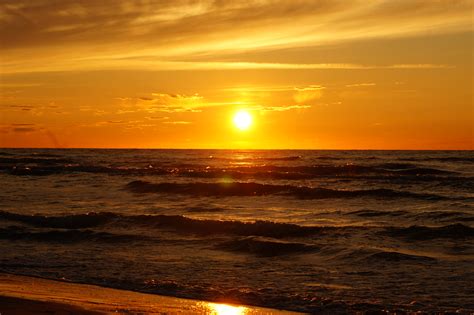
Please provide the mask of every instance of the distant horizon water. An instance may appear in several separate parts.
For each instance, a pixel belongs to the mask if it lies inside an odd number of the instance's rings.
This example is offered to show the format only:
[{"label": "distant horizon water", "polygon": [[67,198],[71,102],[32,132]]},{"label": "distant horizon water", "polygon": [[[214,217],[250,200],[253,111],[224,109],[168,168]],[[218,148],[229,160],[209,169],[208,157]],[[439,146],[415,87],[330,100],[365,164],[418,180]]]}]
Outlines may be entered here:
[{"label": "distant horizon water", "polygon": [[133,147],[0,147],[0,150],[4,149],[9,150],[20,150],[24,149],[31,150],[212,150],[235,151],[306,151],[474,151],[474,149],[400,149],[378,149],[374,148],[362,149],[331,149],[309,148],[187,148],[155,147],[151,148]]}]

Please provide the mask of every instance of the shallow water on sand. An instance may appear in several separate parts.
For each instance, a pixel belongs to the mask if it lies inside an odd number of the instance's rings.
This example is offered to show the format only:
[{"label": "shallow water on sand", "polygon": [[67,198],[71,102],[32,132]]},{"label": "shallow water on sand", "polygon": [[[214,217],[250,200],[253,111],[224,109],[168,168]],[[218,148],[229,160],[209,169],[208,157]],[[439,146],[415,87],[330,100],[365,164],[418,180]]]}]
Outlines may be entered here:
[{"label": "shallow water on sand", "polygon": [[339,312],[374,309],[444,311],[461,310],[474,312],[474,155],[472,151],[237,151],[215,150],[23,150],[1,149],[0,154],[0,271],[42,276],[182,297],[242,303],[308,312]]}]

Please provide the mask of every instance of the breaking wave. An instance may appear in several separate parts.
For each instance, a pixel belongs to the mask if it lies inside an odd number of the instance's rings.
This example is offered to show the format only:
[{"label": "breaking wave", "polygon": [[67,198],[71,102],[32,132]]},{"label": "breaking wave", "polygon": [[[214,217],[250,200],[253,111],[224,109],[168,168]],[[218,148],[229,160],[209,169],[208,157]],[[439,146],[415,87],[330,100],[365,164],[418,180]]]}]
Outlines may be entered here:
[{"label": "breaking wave", "polygon": [[282,195],[295,197],[303,199],[351,198],[367,197],[380,198],[417,198],[431,200],[437,200],[446,199],[446,197],[433,194],[421,194],[404,191],[399,191],[381,188],[377,189],[357,190],[336,190],[324,188],[315,188],[303,186],[283,185],[262,184],[250,182],[212,183],[195,182],[193,183],[152,183],[145,181],[137,180],[127,184],[125,188],[130,191],[136,193],[156,193],[177,194],[197,196],[215,196],[219,197],[226,196],[253,196]]},{"label": "breaking wave", "polygon": [[40,227],[72,229],[90,228],[102,225],[117,217],[117,215],[109,212],[96,213],[92,212],[85,214],[81,214],[61,216],[28,215],[18,214],[4,211],[0,211],[0,219],[11,221],[19,222],[33,226]]},{"label": "breaking wave", "polygon": [[474,163],[474,157],[432,157],[428,158],[405,158],[401,160],[408,161],[417,161],[440,162],[452,162],[456,163],[457,162]]},{"label": "breaking wave", "polygon": [[474,228],[459,223],[445,226],[437,227],[418,226],[416,225],[404,228],[398,228],[392,227],[387,229],[384,233],[390,236],[395,237],[401,237],[405,239],[414,241],[419,240],[429,240],[441,238],[457,239],[474,238]]},{"label": "breaking wave", "polygon": [[373,210],[365,209],[363,210],[358,210],[349,212],[346,214],[355,215],[361,217],[374,217],[387,216],[396,217],[406,215],[410,213],[407,211],[400,210],[394,211],[385,211]]},{"label": "breaking wave", "polygon": [[447,180],[466,179],[462,177],[457,177],[458,173],[442,169],[418,166],[410,163],[387,163],[371,165],[344,164],[338,165],[319,164],[313,165],[280,165],[265,164],[264,161],[291,161],[301,159],[300,156],[279,157],[271,158],[252,158],[257,160],[262,159],[263,164],[242,166],[222,166],[216,167],[205,164],[179,164],[156,163],[143,161],[132,167],[119,166],[88,162],[84,161],[80,162],[65,158],[50,156],[45,157],[39,156],[29,157],[0,157],[0,170],[10,175],[25,176],[44,176],[57,174],[80,173],[92,173],[116,175],[133,175],[140,176],[144,175],[157,176],[163,175],[200,178],[232,178],[237,180],[242,179],[270,179],[293,180],[312,179],[329,176],[346,177],[402,178],[413,180]]},{"label": "breaking wave", "polygon": [[95,213],[60,216],[23,215],[0,211],[0,219],[4,220],[18,222],[37,227],[69,229],[81,229],[95,227],[110,224],[117,226],[129,227],[135,225],[174,231],[181,233],[186,233],[202,235],[210,235],[223,234],[245,236],[259,236],[279,238],[288,237],[297,237],[309,235],[332,229],[328,227],[303,226],[292,224],[263,221],[248,222],[236,221],[206,220],[194,219],[178,215],[141,215],[125,216],[113,213]]},{"label": "breaking wave", "polygon": [[[382,234],[394,237],[400,237],[410,240],[427,240],[439,238],[448,238],[455,239],[474,238],[474,228],[459,223],[437,227],[419,226],[415,225],[408,227],[386,227],[380,226],[368,227],[346,226],[305,226],[287,223],[280,223],[269,221],[258,221],[250,222],[227,220],[196,219],[178,215],[133,215],[127,216],[109,212],[105,212],[59,216],[29,215],[17,214],[0,210],[0,221],[16,222],[39,228],[51,228],[69,230],[85,230],[100,226],[123,227],[128,228],[136,226],[165,230],[186,234],[207,235],[216,235],[255,236],[279,239],[287,237],[301,237],[315,235],[321,236],[328,235],[334,235],[339,231],[345,232],[356,229],[368,229],[373,228],[379,230]],[[232,246],[244,248],[254,244],[268,243],[270,241],[257,238],[243,238],[227,244],[228,248],[232,248]],[[288,245],[277,243],[283,247]]]},{"label": "breaking wave", "polygon": [[221,243],[215,246],[216,249],[242,253],[248,253],[260,256],[264,256],[266,257],[292,254],[299,253],[307,253],[317,251],[318,247],[302,243],[288,242],[259,237],[245,237]]},{"label": "breaking wave", "polygon": [[229,161],[242,162],[249,162],[270,161],[294,161],[301,160],[302,156],[297,155],[295,156],[271,157],[251,157],[237,158],[233,158],[217,157],[211,156],[208,158],[215,160]]},{"label": "breaking wave", "polygon": [[26,230],[20,227],[12,227],[7,227],[9,228],[0,229],[0,239],[5,239],[14,241],[16,240],[39,241],[47,242],[68,243],[83,242],[90,241],[111,243],[120,242],[127,242],[141,240],[145,238],[137,235],[126,235],[103,232],[98,232],[86,229],[87,230],[54,230],[34,232]]},{"label": "breaking wave", "polygon": [[431,257],[419,255],[407,254],[398,252],[390,251],[382,251],[369,255],[366,259],[369,261],[395,262],[407,262],[411,261],[418,262],[434,262],[437,260]]}]

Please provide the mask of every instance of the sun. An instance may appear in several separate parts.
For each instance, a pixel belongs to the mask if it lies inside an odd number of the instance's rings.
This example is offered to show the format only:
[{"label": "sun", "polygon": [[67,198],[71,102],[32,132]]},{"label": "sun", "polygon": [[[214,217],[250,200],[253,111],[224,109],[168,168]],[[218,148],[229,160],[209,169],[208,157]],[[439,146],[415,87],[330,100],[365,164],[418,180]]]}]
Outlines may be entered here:
[{"label": "sun", "polygon": [[245,131],[243,130],[248,130],[252,124],[252,117],[250,113],[248,111],[244,110],[239,110],[234,116],[233,121],[235,126],[240,130]]}]

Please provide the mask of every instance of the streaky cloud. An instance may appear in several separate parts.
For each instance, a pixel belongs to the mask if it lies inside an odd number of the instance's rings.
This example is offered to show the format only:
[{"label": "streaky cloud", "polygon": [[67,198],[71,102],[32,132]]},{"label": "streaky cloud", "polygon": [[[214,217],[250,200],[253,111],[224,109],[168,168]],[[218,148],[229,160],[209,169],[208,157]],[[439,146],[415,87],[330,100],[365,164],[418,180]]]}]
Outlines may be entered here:
[{"label": "streaky cloud", "polygon": [[4,64],[4,73],[29,72],[51,72],[74,71],[124,70],[163,71],[172,71],[176,70],[181,71],[210,70],[248,70],[257,69],[268,70],[272,69],[279,70],[355,70],[386,69],[447,69],[454,68],[454,65],[440,64],[405,64],[383,65],[348,64],[344,63],[273,63],[251,62],[184,62],[162,61],[155,62],[137,61],[124,63],[104,59],[100,62],[96,62],[84,63],[72,60],[65,62],[60,61],[47,64],[39,64],[34,66],[17,64]]},{"label": "streaky cloud", "polygon": [[[372,39],[400,38],[430,34],[439,34],[472,31],[472,0],[437,1],[408,0],[398,1],[381,0],[369,1],[310,0],[290,1],[279,0],[271,1],[216,1],[206,0],[197,2],[153,0],[139,2],[130,0],[118,1],[106,0],[84,3],[71,0],[58,1],[40,0],[35,1],[19,0],[4,0],[0,5],[0,41],[2,45],[2,71],[6,73],[27,72],[103,70],[113,69],[187,70],[238,69],[372,69],[376,68],[413,69],[445,68],[447,65],[421,64],[399,64],[384,66],[363,65],[351,63],[262,63],[256,62],[222,61],[228,53],[268,52],[282,49],[323,46]],[[206,56],[210,59],[206,63],[195,60]]]}]

